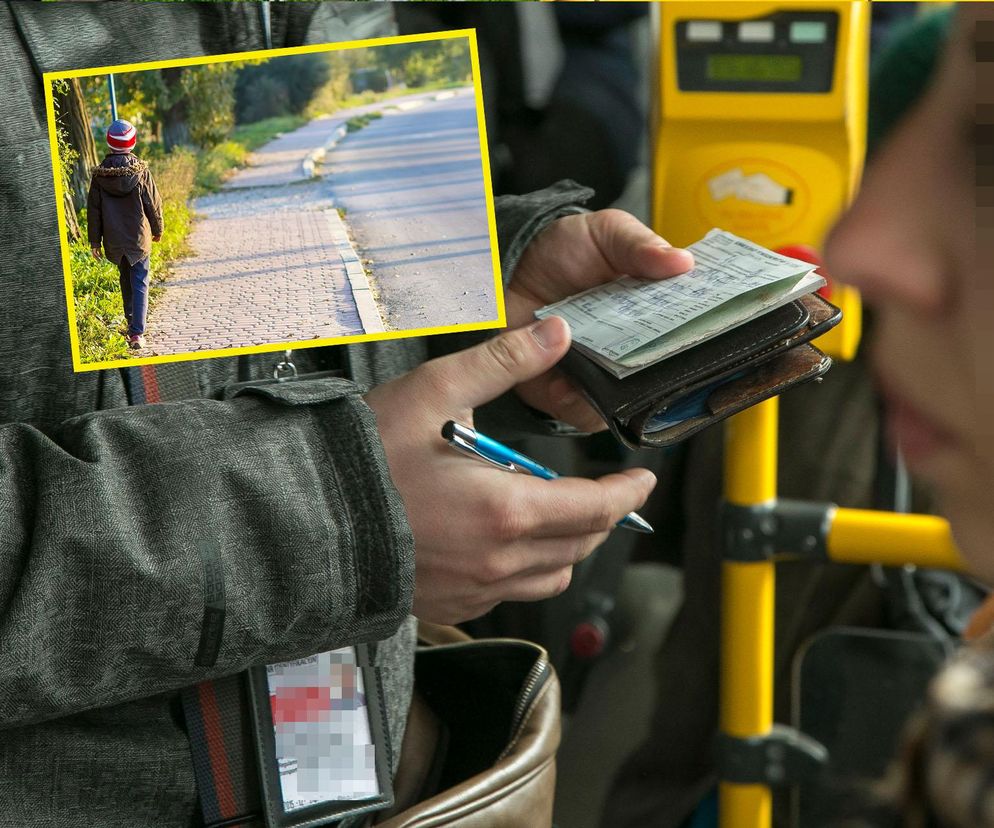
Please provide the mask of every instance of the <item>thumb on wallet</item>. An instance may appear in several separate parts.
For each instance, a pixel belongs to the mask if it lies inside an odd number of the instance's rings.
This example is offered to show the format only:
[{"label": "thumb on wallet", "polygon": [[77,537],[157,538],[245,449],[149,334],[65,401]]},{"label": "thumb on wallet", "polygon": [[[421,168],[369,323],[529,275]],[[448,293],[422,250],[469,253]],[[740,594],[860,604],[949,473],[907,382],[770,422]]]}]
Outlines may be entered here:
[{"label": "thumb on wallet", "polygon": [[555,365],[567,352],[571,339],[569,327],[565,320],[558,317],[549,318],[503,333],[476,346],[434,361],[433,367],[440,375],[441,385],[459,397],[448,399],[449,403],[471,408],[489,402],[520,383],[541,375]]}]

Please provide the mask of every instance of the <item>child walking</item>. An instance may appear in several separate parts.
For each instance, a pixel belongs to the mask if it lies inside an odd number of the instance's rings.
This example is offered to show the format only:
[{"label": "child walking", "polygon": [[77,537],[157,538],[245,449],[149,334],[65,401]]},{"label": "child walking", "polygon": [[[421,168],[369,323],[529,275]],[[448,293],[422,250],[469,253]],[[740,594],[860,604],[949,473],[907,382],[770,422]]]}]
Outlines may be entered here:
[{"label": "child walking", "polygon": [[143,349],[147,313],[151,243],[160,241],[163,230],[162,202],[148,165],[132,154],[137,136],[135,127],[127,120],[115,120],[108,129],[106,139],[111,151],[92,173],[87,205],[88,238],[92,254],[98,260],[101,256],[101,242],[106,258],[118,266],[125,315],[127,320],[127,343],[131,350]]}]

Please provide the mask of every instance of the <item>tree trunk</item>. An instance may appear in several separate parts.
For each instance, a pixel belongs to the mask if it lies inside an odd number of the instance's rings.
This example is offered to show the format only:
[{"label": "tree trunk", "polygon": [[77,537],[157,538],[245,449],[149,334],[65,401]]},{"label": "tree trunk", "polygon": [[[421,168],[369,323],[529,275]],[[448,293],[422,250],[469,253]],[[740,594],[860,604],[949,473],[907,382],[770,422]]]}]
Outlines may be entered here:
[{"label": "tree trunk", "polygon": [[76,242],[81,236],[82,232],[80,227],[77,213],[70,193],[66,190],[63,195],[63,200],[66,222],[68,239],[70,243]]},{"label": "tree trunk", "polygon": [[160,69],[163,81],[168,91],[168,97],[173,103],[161,113],[162,129],[162,140],[164,148],[168,153],[176,146],[187,146],[191,144],[190,132],[188,120],[188,100],[182,93],[180,85],[183,68],[179,67]]},{"label": "tree trunk", "polygon": [[[69,172],[71,201],[77,211],[85,206],[90,180],[90,170],[99,164],[100,160],[90,127],[90,120],[78,78],[69,79],[66,94],[55,91],[58,102],[59,122],[67,134],[68,143],[78,154]],[[75,223],[75,211],[69,228]]]}]

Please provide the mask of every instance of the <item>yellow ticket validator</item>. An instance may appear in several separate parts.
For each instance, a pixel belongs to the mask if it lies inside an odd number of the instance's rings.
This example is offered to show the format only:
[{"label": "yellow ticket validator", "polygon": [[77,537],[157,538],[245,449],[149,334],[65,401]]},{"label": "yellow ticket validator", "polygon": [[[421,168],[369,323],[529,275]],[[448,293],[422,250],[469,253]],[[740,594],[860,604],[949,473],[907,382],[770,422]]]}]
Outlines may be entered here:
[{"label": "yellow ticket validator", "polygon": [[[657,5],[659,50],[654,100],[653,181],[653,227],[674,245],[686,246],[716,226],[797,258],[807,248],[817,255],[831,225],[855,194],[865,155],[870,5],[862,2],[701,2],[678,0]],[[861,302],[855,289],[833,282],[826,295],[844,311],[842,323],[815,342],[831,356],[851,360],[860,338]]]}]

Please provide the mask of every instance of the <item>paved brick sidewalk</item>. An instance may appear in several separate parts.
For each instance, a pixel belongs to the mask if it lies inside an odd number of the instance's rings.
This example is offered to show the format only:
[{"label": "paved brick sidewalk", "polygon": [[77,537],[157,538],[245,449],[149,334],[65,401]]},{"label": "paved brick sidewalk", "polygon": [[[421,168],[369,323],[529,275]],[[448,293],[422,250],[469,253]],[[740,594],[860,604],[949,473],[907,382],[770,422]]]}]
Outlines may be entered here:
[{"label": "paved brick sidewalk", "polygon": [[315,120],[266,144],[250,156],[250,166],[236,173],[218,193],[195,200],[193,207],[197,217],[189,242],[194,254],[175,263],[147,323],[145,355],[162,355],[381,332],[384,327],[359,260],[348,239],[348,235],[329,198],[327,184],[313,177],[304,162],[335,140],[339,128],[354,114],[391,106],[406,108],[438,95],[434,92],[414,94],[379,104],[366,105]]},{"label": "paved brick sidewalk", "polygon": [[[358,334],[375,330],[379,320],[374,304],[370,315],[368,292],[363,316],[358,308],[349,273],[354,257],[337,214],[324,195],[321,181],[294,186],[223,192],[196,200],[194,207],[199,216],[189,240],[195,255],[176,262],[147,324],[147,353],[158,355]],[[356,287],[365,286],[363,277]]]}]

